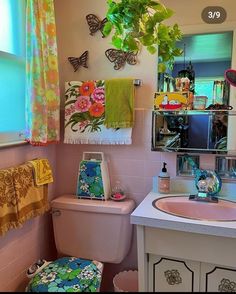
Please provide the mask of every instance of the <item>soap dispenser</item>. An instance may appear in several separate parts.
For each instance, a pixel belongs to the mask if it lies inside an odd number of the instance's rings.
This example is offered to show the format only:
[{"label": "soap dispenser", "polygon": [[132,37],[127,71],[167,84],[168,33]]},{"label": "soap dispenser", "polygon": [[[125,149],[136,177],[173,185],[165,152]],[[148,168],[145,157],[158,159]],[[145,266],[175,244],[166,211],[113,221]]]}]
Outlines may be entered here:
[{"label": "soap dispenser", "polygon": [[169,193],[170,191],[170,177],[168,172],[167,171],[166,165],[168,165],[164,162],[163,161],[163,166],[161,171],[158,177],[158,192],[161,193]]}]

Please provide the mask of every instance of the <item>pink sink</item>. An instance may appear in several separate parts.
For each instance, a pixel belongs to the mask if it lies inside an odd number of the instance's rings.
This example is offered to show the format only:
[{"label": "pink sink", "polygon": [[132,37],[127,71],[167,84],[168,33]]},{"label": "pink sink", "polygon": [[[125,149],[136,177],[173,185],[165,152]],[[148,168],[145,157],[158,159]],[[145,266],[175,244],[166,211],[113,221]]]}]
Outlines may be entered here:
[{"label": "pink sink", "polygon": [[218,203],[202,202],[193,200],[189,200],[187,196],[168,196],[157,199],[153,201],[153,206],[158,209],[166,213],[177,216],[192,219],[212,221],[236,221],[236,203],[228,200],[221,200],[219,199]]}]

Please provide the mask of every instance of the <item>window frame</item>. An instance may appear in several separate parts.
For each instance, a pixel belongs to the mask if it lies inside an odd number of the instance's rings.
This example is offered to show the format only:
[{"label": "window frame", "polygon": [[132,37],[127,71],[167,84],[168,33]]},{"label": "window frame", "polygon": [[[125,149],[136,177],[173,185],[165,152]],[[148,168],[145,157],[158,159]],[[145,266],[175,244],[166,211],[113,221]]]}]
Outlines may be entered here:
[{"label": "window frame", "polygon": [[[18,62],[23,62],[25,66],[26,54],[26,47],[25,49],[26,44],[25,39],[26,41],[26,0],[20,0],[22,1],[17,2],[18,8],[17,12],[18,10],[20,12],[19,19],[16,25],[18,26],[21,25],[21,29],[17,27],[17,38],[16,36],[17,41],[22,40],[21,44],[17,46],[19,46],[16,55],[12,52],[0,51],[0,56],[4,58],[4,57],[9,58],[13,58]],[[25,130],[21,130],[19,131],[0,131],[0,148],[4,148],[4,147],[20,145],[29,143],[25,141]],[[14,10],[12,13],[14,19],[14,16],[16,12]],[[25,94],[23,98],[22,96],[22,100],[25,101]]]}]

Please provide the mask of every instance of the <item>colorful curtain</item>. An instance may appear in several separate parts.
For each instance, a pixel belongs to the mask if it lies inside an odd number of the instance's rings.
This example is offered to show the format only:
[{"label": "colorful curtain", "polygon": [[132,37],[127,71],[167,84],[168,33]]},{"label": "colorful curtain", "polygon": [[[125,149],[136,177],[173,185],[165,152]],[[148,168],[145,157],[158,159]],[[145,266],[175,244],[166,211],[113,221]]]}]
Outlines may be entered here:
[{"label": "colorful curtain", "polygon": [[27,140],[33,145],[46,145],[50,143],[59,141],[60,131],[59,121],[60,111],[59,79],[57,54],[56,31],[53,0],[27,0],[27,4],[26,15],[27,19],[26,54],[26,69],[27,73],[26,84],[26,121],[27,127],[26,136]]}]

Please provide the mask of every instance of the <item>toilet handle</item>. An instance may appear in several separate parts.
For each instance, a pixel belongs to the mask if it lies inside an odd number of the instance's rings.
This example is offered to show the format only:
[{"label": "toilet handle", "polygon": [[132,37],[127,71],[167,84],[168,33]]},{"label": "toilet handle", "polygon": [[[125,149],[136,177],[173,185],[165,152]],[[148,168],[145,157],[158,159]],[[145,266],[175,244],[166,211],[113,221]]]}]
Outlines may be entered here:
[{"label": "toilet handle", "polygon": [[52,210],[51,213],[53,216],[60,216],[61,215],[61,211],[59,210]]}]

